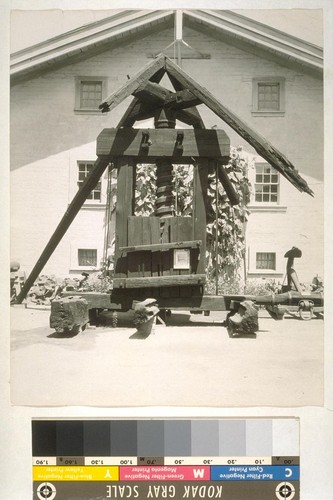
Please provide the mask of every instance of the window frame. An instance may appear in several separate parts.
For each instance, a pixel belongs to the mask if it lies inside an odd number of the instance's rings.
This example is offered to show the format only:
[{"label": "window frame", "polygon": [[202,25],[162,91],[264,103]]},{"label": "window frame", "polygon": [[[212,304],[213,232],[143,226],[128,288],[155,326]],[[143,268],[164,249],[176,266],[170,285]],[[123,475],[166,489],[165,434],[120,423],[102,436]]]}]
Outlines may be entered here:
[{"label": "window frame", "polygon": [[74,112],[81,114],[95,114],[102,115],[102,114],[98,107],[94,108],[85,107],[81,107],[81,87],[84,82],[101,82],[102,86],[102,97],[101,102],[106,97],[107,93],[107,77],[95,76],[84,76],[80,77],[75,77],[75,103]]},{"label": "window frame", "polygon": [[[90,204],[93,205],[99,206],[104,205],[105,207],[105,201],[104,203],[102,202],[103,192],[103,176],[101,176],[100,180],[97,182],[100,182],[100,199],[96,199],[92,198],[92,199],[87,198],[84,203],[86,205]],[[76,171],[76,180],[77,192],[79,188],[79,172],[80,164],[86,164],[84,165],[90,164],[94,165],[95,160],[77,160]],[[95,189],[91,191],[94,193]]]},{"label": "window frame", "polygon": [[[261,207],[267,206],[272,207],[278,207],[280,203],[280,196],[281,186],[280,173],[274,170],[274,169],[268,162],[262,161],[257,161],[254,165],[254,178],[253,185],[254,189],[253,196],[253,202],[252,200],[253,205]],[[271,186],[273,185],[277,185],[277,201],[256,201],[256,185],[263,185],[261,186],[267,185]],[[262,182],[262,183],[257,182],[256,178],[257,176],[257,166],[268,166],[273,171],[268,174],[271,175],[277,175],[278,181],[276,184],[271,182],[267,183]],[[270,191],[268,195],[271,195]],[[265,175],[264,173],[261,175]]]},{"label": "window frame", "polygon": [[[254,78],[252,81],[252,116],[285,116],[285,78],[281,77],[262,77],[260,78]],[[280,105],[278,110],[270,109],[265,109],[263,110],[259,109],[259,88],[260,84],[278,84],[280,89],[279,96],[279,101]]]},{"label": "window frame", "polygon": [[[277,269],[277,259],[276,252],[268,252],[256,251],[255,256],[255,269],[257,273],[276,273]],[[258,256],[261,255],[274,256],[274,268],[272,267],[263,268],[257,267],[258,265]],[[269,258],[266,260],[269,261]]]},{"label": "window frame", "polygon": [[[247,276],[250,278],[268,278],[270,277],[278,279],[282,279],[285,274],[285,263],[283,255],[283,251],[274,243],[262,243],[252,242],[247,247]],[[257,253],[270,253],[275,254],[275,270],[271,269],[257,269]]]},{"label": "window frame", "polygon": [[[98,263],[98,249],[96,248],[86,248],[78,247],[77,250],[77,267],[80,269],[84,270],[89,269],[93,270],[97,269]],[[96,264],[90,264],[92,265],[86,264],[80,264],[80,251],[90,251],[95,252],[96,256]]]}]

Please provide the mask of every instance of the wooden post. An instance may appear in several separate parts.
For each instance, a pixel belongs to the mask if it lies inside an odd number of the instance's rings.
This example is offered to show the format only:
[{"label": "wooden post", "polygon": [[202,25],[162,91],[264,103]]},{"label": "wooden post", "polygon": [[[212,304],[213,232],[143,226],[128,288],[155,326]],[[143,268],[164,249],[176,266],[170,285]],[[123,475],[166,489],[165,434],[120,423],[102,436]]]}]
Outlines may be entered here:
[{"label": "wooden post", "polygon": [[117,177],[117,196],[116,219],[116,225],[115,232],[116,236],[115,255],[115,277],[120,278],[126,278],[128,269],[127,262],[127,256],[122,256],[119,250],[120,247],[128,246],[128,217],[134,214],[134,191],[135,187],[134,183],[135,173],[135,160],[131,157],[119,157],[117,161],[118,174]]},{"label": "wooden post", "polygon": [[200,256],[196,274],[205,274],[206,270],[206,224],[207,226],[206,217],[206,202],[208,178],[208,163],[207,159],[198,159],[197,163],[194,166],[194,180],[193,193],[194,207],[193,205],[194,230],[193,239],[198,240],[202,240],[202,244],[200,248]]},{"label": "wooden post", "polygon": [[90,193],[95,187],[110,161],[107,159],[97,159],[91,172],[73,199],[57,227],[43,251],[25,283],[15,302],[21,304],[32,286],[64,235]]}]

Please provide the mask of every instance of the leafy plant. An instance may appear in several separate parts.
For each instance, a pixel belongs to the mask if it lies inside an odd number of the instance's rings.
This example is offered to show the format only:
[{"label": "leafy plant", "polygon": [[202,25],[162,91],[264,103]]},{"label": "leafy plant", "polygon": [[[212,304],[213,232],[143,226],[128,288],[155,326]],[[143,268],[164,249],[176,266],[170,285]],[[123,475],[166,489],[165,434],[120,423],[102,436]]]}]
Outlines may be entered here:
[{"label": "leafy plant", "polygon": [[[218,292],[226,293],[224,289],[236,286],[240,281],[240,276],[245,253],[245,231],[249,213],[247,206],[250,200],[251,186],[247,175],[248,167],[248,161],[240,145],[236,148],[232,146],[229,163],[224,167],[240,201],[239,205],[232,206],[220,181],[216,179],[215,172],[210,172],[207,194],[207,205],[208,209],[207,218],[207,270],[208,292],[212,287],[212,281],[216,282],[216,275],[219,274],[218,285]],[[218,189],[218,196],[215,195]]]},{"label": "leafy plant", "polygon": [[136,170],[135,202],[135,206],[134,211],[135,215],[140,216],[149,216],[153,214],[155,205],[156,195],[156,166],[151,164],[138,164]]}]

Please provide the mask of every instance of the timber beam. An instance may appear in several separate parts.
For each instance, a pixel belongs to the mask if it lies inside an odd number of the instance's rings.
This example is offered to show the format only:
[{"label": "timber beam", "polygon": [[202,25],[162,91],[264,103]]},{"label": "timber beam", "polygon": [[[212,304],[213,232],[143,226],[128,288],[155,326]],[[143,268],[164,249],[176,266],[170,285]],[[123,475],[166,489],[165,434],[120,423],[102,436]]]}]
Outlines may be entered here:
[{"label": "timber beam", "polygon": [[224,131],[218,130],[168,129],[143,129],[121,128],[119,129],[104,129],[99,135],[97,139],[97,156],[101,158],[109,158],[119,156],[131,156],[137,158],[147,158],[151,159],[164,156],[180,160],[195,158],[208,158],[217,159],[223,163],[227,163],[229,159],[230,149],[230,142],[228,137]]}]

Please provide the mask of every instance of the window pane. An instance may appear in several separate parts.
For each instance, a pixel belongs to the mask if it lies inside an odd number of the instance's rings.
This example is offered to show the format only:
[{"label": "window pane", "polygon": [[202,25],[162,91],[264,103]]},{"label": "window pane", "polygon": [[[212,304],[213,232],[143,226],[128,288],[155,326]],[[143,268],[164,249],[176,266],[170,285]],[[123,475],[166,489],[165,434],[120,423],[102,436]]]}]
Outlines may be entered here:
[{"label": "window pane", "polygon": [[[79,162],[78,165],[78,179],[77,184],[79,189],[83,183],[92,170],[93,170],[94,164],[90,162]],[[87,200],[94,200],[101,201],[101,181],[99,181],[96,186],[94,190],[87,196]]]},{"label": "window pane", "polygon": [[96,267],[97,265],[97,249],[78,249],[78,264],[79,266],[83,266],[90,267],[88,266]]},{"label": "window pane", "polygon": [[280,110],[280,85],[277,81],[276,83],[258,83],[258,110]]},{"label": "window pane", "polygon": [[80,88],[80,107],[83,108],[97,109],[102,99],[102,81],[93,81],[83,82],[82,80]]},{"label": "window pane", "polygon": [[256,253],[256,269],[276,270],[276,254],[274,253],[263,253],[259,252],[261,253]]},{"label": "window pane", "polygon": [[[255,185],[255,193],[256,191],[255,200],[256,202],[271,203],[278,203],[279,183],[279,177],[278,175],[269,164],[258,163],[255,167],[256,168]],[[259,174],[258,172],[263,172]]]}]

